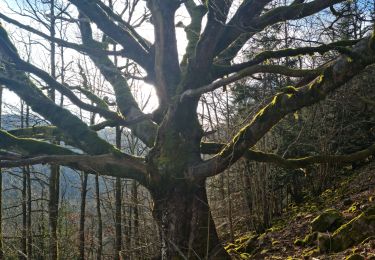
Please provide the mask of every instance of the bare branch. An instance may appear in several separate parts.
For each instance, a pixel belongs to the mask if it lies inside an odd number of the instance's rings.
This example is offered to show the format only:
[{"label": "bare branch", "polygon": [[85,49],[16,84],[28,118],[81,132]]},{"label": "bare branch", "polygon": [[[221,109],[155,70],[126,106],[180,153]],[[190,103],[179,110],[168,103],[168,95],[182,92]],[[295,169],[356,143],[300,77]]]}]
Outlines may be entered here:
[{"label": "bare branch", "polygon": [[187,90],[182,94],[180,99],[182,100],[187,97],[194,97],[199,96],[204,93],[212,91],[221,87],[232,83],[238,80],[257,73],[271,73],[283,75],[291,77],[304,77],[308,75],[313,75],[317,76],[323,71],[323,67],[319,70],[299,69],[294,69],[279,65],[255,65],[248,68],[242,70],[226,78],[221,79],[210,84],[196,89],[191,89]]},{"label": "bare branch", "polygon": [[0,27],[0,62],[1,66],[0,77],[0,84],[2,84],[14,92],[29,104],[32,109],[47,119],[53,124],[57,126],[65,133],[73,138],[76,142],[78,147],[91,154],[101,154],[111,152],[116,152],[116,149],[111,145],[100,138],[98,136],[94,131],[90,130],[86,124],[73,115],[67,110],[57,105],[47,97],[31,82],[24,72],[16,71],[11,61],[19,58],[18,54],[9,39],[6,32],[3,27]]},{"label": "bare branch", "polygon": [[120,16],[113,12],[113,10],[109,7],[99,0],[95,0],[96,3],[107,13],[109,17],[113,18],[114,20],[120,24],[125,27],[125,29],[129,31],[132,36],[141,44],[143,48],[149,52],[150,51],[151,43],[149,42],[144,38],[136,32],[135,27],[134,27],[127,22],[122,19],[121,16]]},{"label": "bare branch", "polygon": [[125,49],[127,57],[133,60],[143,67],[149,74],[153,75],[153,57],[144,48],[130,33],[119,26],[109,19],[107,15],[96,3],[92,1],[80,0],[70,0],[71,3],[75,5],[75,6],[95,23],[103,32],[121,45]]},{"label": "bare branch", "polygon": [[73,49],[77,51],[85,53],[89,52],[93,53],[101,53],[107,55],[118,55],[126,57],[124,50],[120,50],[116,52],[110,51],[105,50],[101,48],[90,48],[84,45],[66,41],[59,38],[52,37],[30,26],[22,24],[16,20],[12,19],[5,15],[1,13],[0,14],[0,18],[9,23],[13,24],[18,27],[25,30],[35,34],[49,41],[56,43],[61,46]]},{"label": "bare branch", "polygon": [[216,54],[219,54],[226,49],[227,54],[222,54],[220,59],[231,60],[238,52],[248,40],[251,37],[256,33],[271,25],[288,20],[297,20],[314,14],[335,4],[345,1],[346,0],[315,0],[307,3],[295,3],[291,5],[275,8],[267,12],[260,16],[251,17],[248,20],[246,12],[242,13],[241,17],[238,17],[236,23],[232,26],[228,26],[226,30],[223,34],[220,40],[220,45],[217,46],[216,50]]},{"label": "bare branch", "polygon": [[[153,145],[156,131],[156,125],[150,120],[144,120],[140,121],[139,119],[149,119],[149,117],[145,116],[140,109],[131,92],[128,83],[121,72],[106,55],[99,55],[92,53],[88,53],[90,57],[95,64],[106,79],[112,86],[115,93],[117,105],[121,113],[130,121],[133,120],[139,124],[132,124],[131,128],[135,135],[141,139],[144,143],[150,147]],[[91,27],[89,23],[81,21],[80,27],[83,43],[94,48],[101,44],[93,40]]]},{"label": "bare branch", "polygon": [[311,47],[290,48],[273,51],[265,51],[257,54],[250,60],[246,62],[229,66],[215,66],[213,70],[214,78],[222,77],[225,75],[232,73],[237,72],[251,66],[259,64],[269,59],[288,57],[302,55],[312,55],[316,53],[322,54],[329,51],[334,50],[339,51],[343,50],[343,47],[353,46],[363,38],[358,40],[347,40],[339,41],[328,44],[324,44],[319,46]]},{"label": "bare branch", "polygon": [[[287,159],[275,154],[252,150],[248,150],[244,153],[243,157],[251,161],[273,163],[281,167],[289,169],[304,168],[310,165],[315,164],[328,164],[341,165],[356,162],[367,159],[370,155],[371,156],[375,154],[375,143],[367,148],[350,154],[342,155],[320,155],[310,156],[299,158],[291,158]],[[202,153],[207,154],[214,154],[220,151],[226,144],[214,143],[202,143]]]},{"label": "bare branch", "polygon": [[[88,111],[99,114],[107,119],[118,121],[122,125],[129,125],[129,122],[122,117],[117,113],[109,110],[100,105],[100,103],[95,106],[88,104],[84,102],[74,94],[71,89],[74,87],[67,87],[54,79],[46,72],[36,67],[35,66],[20,59],[14,59],[12,60],[15,64],[17,69],[32,73],[44,80],[50,87],[58,91],[62,94],[69,98],[72,103],[81,108]],[[85,93],[87,96],[95,94],[89,92]],[[80,92],[84,89],[80,88]]]},{"label": "bare branch", "polygon": [[375,46],[371,38],[367,38],[358,43],[353,49],[354,52],[363,57],[363,59],[354,61],[343,56],[326,68],[323,74],[310,84],[300,88],[294,89],[294,93],[278,93],[269,104],[261,110],[257,114],[250,123],[240,130],[236,136],[216,155],[211,159],[191,169],[191,171],[197,178],[211,176],[221,172],[234,163],[251,147],[254,146],[259,139],[285,116],[290,113],[324,99],[326,95],[344,84],[364,69],[366,66],[375,62]]},{"label": "bare branch", "polygon": [[80,170],[86,171],[95,174],[99,172],[102,175],[106,175],[116,177],[135,179],[144,185],[147,185],[146,178],[146,168],[142,159],[127,155],[125,156],[116,156],[112,154],[94,155],[45,155],[28,158],[19,158],[15,160],[4,160],[0,155],[0,167],[7,168],[39,164],[56,164],[69,167]]}]

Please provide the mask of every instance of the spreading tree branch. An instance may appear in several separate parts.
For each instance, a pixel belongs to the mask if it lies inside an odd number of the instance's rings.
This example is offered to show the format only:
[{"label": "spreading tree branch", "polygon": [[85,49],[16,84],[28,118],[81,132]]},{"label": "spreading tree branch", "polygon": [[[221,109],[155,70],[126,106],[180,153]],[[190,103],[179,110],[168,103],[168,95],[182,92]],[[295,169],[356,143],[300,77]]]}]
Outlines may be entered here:
[{"label": "spreading tree branch", "polygon": [[0,27],[0,84],[4,85],[19,96],[35,111],[47,119],[53,124],[59,127],[63,132],[72,137],[78,147],[90,154],[100,154],[118,151],[114,147],[100,138],[98,136],[95,132],[89,129],[88,126],[67,110],[57,105],[46,96],[29,79],[24,72],[17,71],[11,63],[12,60],[19,58],[18,53],[10,41],[6,32],[3,27]]},{"label": "spreading tree branch", "polygon": [[211,159],[196,166],[191,169],[192,174],[198,177],[205,177],[214,175],[220,173],[234,163],[245,154],[248,149],[256,144],[261,137],[266,133],[286,115],[324,99],[328,94],[346,83],[365,68],[366,66],[375,62],[375,45],[372,36],[361,41],[351,50],[364,58],[360,60],[356,60],[348,59],[347,56],[342,56],[325,69],[324,73],[309,84],[301,88],[295,89],[294,93],[278,93],[269,104],[262,109],[258,113],[249,124],[245,125],[222,150]]},{"label": "spreading tree branch", "polygon": [[253,35],[267,27],[280,22],[288,20],[297,20],[314,14],[335,4],[345,1],[346,0],[316,0],[306,3],[299,3],[275,8],[259,16],[254,16],[249,19],[247,17],[247,12],[243,12],[240,17],[237,17],[235,22],[232,26],[228,26],[220,39],[220,44],[216,47],[216,54],[218,55],[225,50],[225,53],[221,54],[219,60],[232,60],[238,52]]},{"label": "spreading tree branch", "polygon": [[107,14],[101,7],[97,5],[96,1],[78,0],[68,0],[73,4],[92,21],[108,36],[121,45],[124,49],[126,53],[126,57],[133,60],[143,67],[147,72],[148,74],[153,75],[153,57],[137,40],[131,33],[121,27],[108,18]]},{"label": "spreading tree branch", "polygon": [[187,62],[194,57],[195,53],[196,46],[199,40],[200,36],[201,28],[202,24],[202,20],[207,11],[207,7],[204,5],[196,5],[193,0],[189,0],[184,3],[189,13],[191,20],[190,24],[184,28],[188,42],[184,56],[181,62],[182,67],[184,67],[189,63]]},{"label": "spreading tree branch", "polygon": [[79,52],[86,53],[88,52],[93,53],[99,53],[107,55],[117,55],[127,57],[123,49],[115,52],[113,51],[108,51],[103,49],[102,47],[93,49],[88,47],[83,44],[79,44],[71,42],[66,41],[59,38],[53,37],[38,30],[32,27],[19,22],[1,13],[0,14],[0,19],[2,19],[7,22],[27,31],[39,36],[47,40],[55,43],[61,46],[75,50]]},{"label": "spreading tree branch", "polygon": [[229,39],[232,34],[236,34],[238,39],[234,41],[233,48],[228,48],[223,54],[218,57],[217,61],[222,64],[228,64],[230,61],[242,47],[245,42],[253,35],[249,34],[244,34],[240,35],[241,31],[241,26],[244,19],[251,20],[260,15],[266,5],[273,0],[255,0],[251,1],[243,1],[232,18],[228,23],[224,33],[221,35],[220,40],[216,48],[215,53],[217,55],[224,49],[225,43],[222,42],[223,38]]},{"label": "spreading tree branch", "polygon": [[[15,68],[24,71],[32,73],[39,77],[43,80],[52,88],[58,91],[63,95],[69,98],[72,103],[80,108],[100,115],[107,119],[115,121],[122,125],[129,125],[134,122],[133,120],[129,121],[120,116],[118,113],[108,110],[105,106],[101,105],[104,101],[91,92],[90,91],[86,91],[82,88],[76,87],[68,87],[62,84],[57,81],[46,72],[42,70],[31,64],[24,61],[19,58],[11,60],[15,64]],[[89,104],[84,102],[74,94],[72,89],[78,89],[86,95],[90,99],[95,101],[97,105],[95,106]],[[147,117],[144,115],[139,115],[144,119]]]},{"label": "spreading tree branch", "polygon": [[[310,165],[315,164],[330,164],[339,165],[351,163],[356,162],[367,159],[369,157],[375,154],[375,143],[367,148],[350,154],[342,155],[321,155],[309,156],[298,158],[284,158],[276,154],[257,151],[249,149],[244,153],[243,158],[244,158],[250,161],[263,162],[268,163],[272,163],[278,166],[289,169],[304,168]],[[201,152],[204,154],[215,154],[219,152],[224,148],[225,144],[215,143],[201,143]]]},{"label": "spreading tree branch", "polygon": [[[192,57],[189,61],[186,71],[186,76],[184,81],[181,85],[181,90],[185,90],[197,86],[197,87],[201,85],[202,79],[205,79],[211,67],[213,61],[215,48],[219,41],[221,35],[225,28],[225,23],[232,1],[233,0],[207,0],[206,3],[208,11],[207,18],[207,22],[205,27],[197,42],[192,37],[191,39],[189,48],[190,48],[188,56]],[[200,24],[195,24],[194,29],[196,32],[200,28]],[[199,23],[199,16],[191,22]]]},{"label": "spreading tree branch", "polygon": [[48,154],[51,155],[66,155],[75,154],[70,150],[57,145],[48,143],[46,142],[28,138],[20,138],[13,135],[6,131],[0,130],[0,149],[5,150],[24,155],[31,155],[35,156]]},{"label": "spreading tree branch", "polygon": [[99,173],[102,175],[106,175],[114,177],[127,178],[134,179],[141,183],[147,187],[147,183],[146,178],[147,178],[146,169],[143,160],[129,155],[118,156],[111,154],[105,154],[101,155],[43,155],[26,158],[19,158],[10,160],[6,160],[0,156],[0,168],[8,168],[40,164],[55,164],[68,167],[79,170],[86,171],[93,174]]},{"label": "spreading tree branch", "polygon": [[170,99],[175,93],[176,87],[180,80],[181,74],[179,63],[177,45],[174,16],[176,11],[180,5],[180,1],[174,0],[169,1],[147,1],[147,5],[151,12],[154,26],[155,42],[154,46],[155,50],[155,68],[156,84],[155,86],[159,100],[159,105],[164,108],[168,103]]},{"label": "spreading tree branch", "polygon": [[133,26],[127,22],[122,19],[120,15],[116,14],[112,9],[99,0],[93,0],[107,15],[124,27],[125,30],[129,31],[129,32],[142,46],[146,51],[150,52],[151,43],[144,38],[139,34],[138,34]]},{"label": "spreading tree branch", "polygon": [[[96,55],[93,53],[88,53],[89,56],[105,78],[112,86],[115,93],[116,101],[118,107],[121,113],[130,121],[140,119],[140,118],[145,119],[147,118],[140,109],[131,92],[128,84],[121,72],[106,55]],[[141,139],[144,143],[150,147],[153,145],[156,131],[156,125],[150,120],[142,120],[136,124],[132,124],[130,127],[136,136]],[[93,48],[98,47],[99,43],[93,39],[91,27],[88,22],[80,21],[80,29],[82,36],[82,40],[84,44]]]},{"label": "spreading tree branch", "polygon": [[302,55],[312,55],[316,53],[322,54],[332,50],[335,50],[339,52],[342,52],[344,48],[354,45],[363,39],[358,40],[346,40],[334,42],[328,44],[324,44],[319,46],[308,47],[290,48],[272,51],[264,51],[255,55],[253,58],[246,62],[232,65],[233,66],[214,66],[212,72],[213,78],[219,78],[229,74],[237,72],[244,69],[261,63],[269,59],[274,59],[286,57],[290,57]]},{"label": "spreading tree branch", "polygon": [[221,87],[232,83],[238,80],[257,73],[270,73],[283,75],[291,77],[304,77],[308,75],[315,75],[315,76],[319,75],[322,70],[296,69],[289,68],[285,66],[279,65],[255,65],[248,68],[242,70],[228,77],[214,82],[208,85],[195,89],[190,89],[185,91],[181,96],[181,100],[187,97],[192,97],[199,96],[205,93],[212,91]]}]

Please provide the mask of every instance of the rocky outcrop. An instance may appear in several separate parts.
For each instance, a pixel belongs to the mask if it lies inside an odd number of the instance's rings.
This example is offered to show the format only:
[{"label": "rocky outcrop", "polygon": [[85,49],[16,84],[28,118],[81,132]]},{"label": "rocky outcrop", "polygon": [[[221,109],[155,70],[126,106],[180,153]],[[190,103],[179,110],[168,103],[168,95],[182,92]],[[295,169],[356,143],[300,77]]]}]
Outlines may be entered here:
[{"label": "rocky outcrop", "polygon": [[366,239],[375,235],[375,205],[374,205],[347,223],[343,225],[338,229],[331,235],[326,233],[318,233],[318,243],[319,249],[322,253],[333,252],[338,252],[346,249],[354,245],[356,245],[362,242]]},{"label": "rocky outcrop", "polygon": [[311,223],[312,232],[325,232],[329,231],[330,232],[334,231],[341,226],[344,222],[344,218],[342,214],[338,211],[334,209],[327,209],[320,215],[315,218]]}]

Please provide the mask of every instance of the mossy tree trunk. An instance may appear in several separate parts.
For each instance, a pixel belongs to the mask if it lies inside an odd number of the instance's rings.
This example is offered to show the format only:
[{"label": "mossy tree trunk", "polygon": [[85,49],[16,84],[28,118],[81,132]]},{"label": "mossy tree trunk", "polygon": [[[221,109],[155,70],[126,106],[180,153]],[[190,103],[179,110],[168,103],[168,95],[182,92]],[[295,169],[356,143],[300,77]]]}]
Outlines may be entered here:
[{"label": "mossy tree trunk", "polygon": [[205,181],[197,183],[188,183],[182,182],[168,186],[163,186],[163,190],[153,192],[154,204],[153,215],[158,224],[161,241],[161,259],[230,259],[223,248],[218,237],[213,220],[210,213],[206,192]]},{"label": "mossy tree trunk", "polygon": [[148,159],[148,168],[151,176],[150,189],[154,202],[153,216],[157,222],[162,243],[161,248],[161,259],[228,259],[227,254],[220,243],[210,212],[206,193],[205,178],[196,179],[189,175],[189,165],[201,163],[200,150],[200,141],[202,137],[202,131],[196,116],[192,111],[196,111],[197,100],[191,100],[182,103],[182,105],[173,105],[168,108],[167,116],[161,124],[154,148],[150,151]]}]

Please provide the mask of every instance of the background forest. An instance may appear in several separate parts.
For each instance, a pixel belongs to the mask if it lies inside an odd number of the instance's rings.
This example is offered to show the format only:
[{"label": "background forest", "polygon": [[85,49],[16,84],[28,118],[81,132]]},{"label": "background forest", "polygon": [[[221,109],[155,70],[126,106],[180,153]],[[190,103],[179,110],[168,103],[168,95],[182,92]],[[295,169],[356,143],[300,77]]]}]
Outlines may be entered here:
[{"label": "background forest", "polygon": [[[218,235],[233,259],[261,259],[275,257],[322,255],[333,253],[329,250],[314,251],[317,245],[312,242],[307,253],[295,239],[303,239],[307,231],[260,239],[260,234],[281,230],[295,222],[308,223],[328,207],[338,207],[334,202],[353,210],[347,214],[353,217],[370,207],[375,186],[373,155],[369,155],[354,162],[343,164],[327,160],[323,163],[292,167],[282,159],[351,154],[366,149],[375,143],[375,66],[370,65],[356,77],[321,102],[294,112],[285,117],[256,143],[253,150],[276,155],[280,163],[271,158],[257,161],[245,155],[228,169],[206,180],[208,202]],[[161,242],[160,227],[153,217],[154,202],[151,193],[137,180],[103,175],[99,172],[87,172],[53,164],[42,164],[0,168],[0,218],[1,224],[0,259],[152,259],[159,254]],[[115,93],[106,79],[91,59],[52,39],[74,42],[81,38],[79,30],[75,27],[77,12],[71,2],[59,0],[0,0],[0,20],[22,59],[48,72],[53,79],[62,84],[70,86],[70,90],[82,101],[97,107],[108,107],[113,111],[119,111]],[[237,63],[250,61],[259,53],[276,50],[284,50],[306,47],[327,46],[332,42],[358,42],[372,33],[375,20],[375,0],[358,0],[341,2],[312,15],[296,20],[286,20],[264,28],[245,43],[236,58]],[[209,142],[226,143],[278,93],[294,94],[297,88],[304,85],[304,77],[259,72],[233,83],[226,84],[201,96],[197,108],[198,119],[203,131],[203,140]],[[125,153],[135,156],[145,156],[152,150],[130,130],[120,124],[101,129],[102,117],[96,112],[91,112],[76,106],[63,94],[51,88],[43,81],[31,74],[27,73],[33,83],[60,107],[66,108],[88,125],[98,129],[99,136]],[[32,110],[27,103],[0,85],[0,128],[20,138],[29,137],[47,139],[35,129],[51,126],[51,122]],[[93,27],[93,38],[105,47],[112,62],[126,77],[132,93],[144,114],[153,111],[159,104],[155,92],[149,85],[142,82],[145,78],[144,71],[133,60],[115,55],[121,49],[115,40]],[[309,71],[314,78],[322,72],[322,68],[344,53],[348,59],[355,59],[347,46],[339,46],[328,51],[311,52],[306,55],[290,55],[274,59],[265,59],[264,64]],[[151,14],[144,1],[134,0],[103,1],[103,5],[116,13],[113,19],[121,18],[136,30],[144,32],[150,31]],[[185,38],[189,21],[188,12],[183,10],[175,16],[178,49],[184,50],[188,42]],[[342,189],[342,183],[356,183],[355,176],[363,171],[369,174],[360,192],[350,186]],[[303,3],[308,1],[270,0],[266,11],[277,7]],[[58,135],[48,141],[82,154],[82,150],[73,146]],[[369,201],[363,202],[351,197],[347,192],[362,193]],[[3,160],[16,155],[0,149]],[[373,246],[364,255],[370,257],[375,251]],[[243,1],[233,1],[232,8],[240,6]],[[179,55],[180,62],[187,57]],[[204,155],[208,160],[212,155]]]}]

